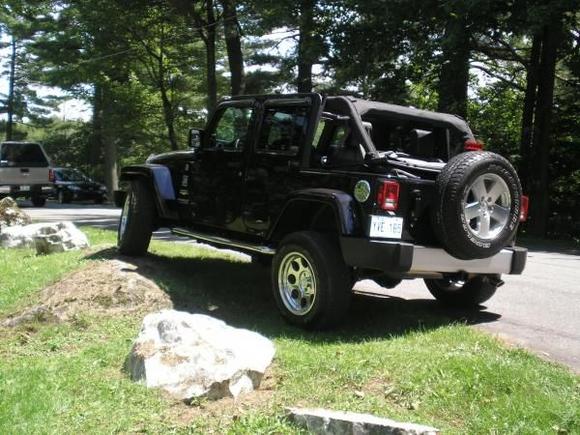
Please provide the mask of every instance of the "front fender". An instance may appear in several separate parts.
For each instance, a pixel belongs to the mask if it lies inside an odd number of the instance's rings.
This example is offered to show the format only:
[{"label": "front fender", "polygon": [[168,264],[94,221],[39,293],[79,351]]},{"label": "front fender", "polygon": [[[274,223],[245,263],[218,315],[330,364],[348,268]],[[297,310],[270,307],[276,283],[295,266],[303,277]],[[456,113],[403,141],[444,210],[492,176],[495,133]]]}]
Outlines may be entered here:
[{"label": "front fender", "polygon": [[174,218],[175,214],[168,206],[168,201],[174,201],[176,197],[170,170],[166,166],[157,164],[144,164],[142,165],[134,165],[123,167],[121,171],[120,178],[120,182],[129,182],[136,179],[145,179],[149,184],[154,194],[156,207],[160,218]]}]

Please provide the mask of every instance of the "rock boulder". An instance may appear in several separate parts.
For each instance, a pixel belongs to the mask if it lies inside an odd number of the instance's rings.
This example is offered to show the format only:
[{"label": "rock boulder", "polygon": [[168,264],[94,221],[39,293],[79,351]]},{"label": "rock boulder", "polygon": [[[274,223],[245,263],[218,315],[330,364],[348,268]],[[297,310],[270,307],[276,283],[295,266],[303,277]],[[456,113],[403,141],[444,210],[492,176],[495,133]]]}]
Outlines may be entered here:
[{"label": "rock boulder", "polygon": [[309,409],[291,408],[289,411],[289,417],[295,424],[306,430],[309,434],[320,435],[434,435],[440,434],[439,430],[432,427],[411,423],[404,423],[385,418],[378,417],[373,415],[329,410],[325,409]]},{"label": "rock boulder", "polygon": [[198,397],[217,399],[224,397],[236,397],[241,393],[252,391],[258,387],[265,371],[272,361],[275,351],[273,343],[266,338],[254,332],[229,326],[222,321],[205,315],[188,313],[172,310],[163,310],[146,316],[139,334],[133,345],[129,358],[129,368],[132,379],[143,382],[149,387],[161,388],[177,398],[186,401]]},{"label": "rock boulder", "polygon": [[7,197],[0,200],[0,232],[4,230],[6,227],[27,225],[31,223],[31,218],[19,208],[15,200],[10,197]]},{"label": "rock boulder", "polygon": [[74,249],[82,249],[89,246],[89,242],[85,235],[71,222],[60,222],[56,223],[39,223],[21,226],[13,226],[4,228],[0,235],[0,246],[4,248],[31,248],[35,247],[38,254],[47,254],[55,252],[62,252]]},{"label": "rock boulder", "polygon": [[40,227],[34,236],[34,242],[37,254],[48,254],[78,249],[84,249],[90,246],[85,234],[81,231],[71,222],[60,222],[55,224],[48,224]]}]

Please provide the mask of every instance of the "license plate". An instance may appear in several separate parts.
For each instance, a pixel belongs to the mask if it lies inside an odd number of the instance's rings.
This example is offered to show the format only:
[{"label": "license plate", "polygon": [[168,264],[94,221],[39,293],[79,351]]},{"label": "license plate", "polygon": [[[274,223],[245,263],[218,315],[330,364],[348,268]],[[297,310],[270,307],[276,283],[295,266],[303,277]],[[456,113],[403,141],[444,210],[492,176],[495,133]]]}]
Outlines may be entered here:
[{"label": "license plate", "polygon": [[19,190],[22,191],[28,191],[30,190],[30,186],[25,185],[21,185],[20,187],[19,185]]},{"label": "license plate", "polygon": [[393,238],[400,239],[402,235],[403,225],[403,218],[398,217],[382,216],[371,216],[370,231],[369,237],[388,238]]}]

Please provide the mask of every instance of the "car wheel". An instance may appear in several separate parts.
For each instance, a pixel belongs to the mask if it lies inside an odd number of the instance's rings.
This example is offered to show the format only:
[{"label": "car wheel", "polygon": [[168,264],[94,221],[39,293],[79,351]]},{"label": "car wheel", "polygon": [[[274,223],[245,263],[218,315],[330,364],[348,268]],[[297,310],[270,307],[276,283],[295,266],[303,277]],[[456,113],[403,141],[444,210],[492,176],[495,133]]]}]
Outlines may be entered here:
[{"label": "car wheel", "polygon": [[349,308],[352,292],[351,280],[349,271],[343,260],[339,246],[333,243],[327,237],[315,232],[304,231],[291,234],[284,238],[272,261],[272,284],[275,301],[283,317],[292,324],[309,329],[321,329],[329,327],[339,322],[344,316]]},{"label": "car wheel", "polygon": [[147,251],[154,228],[156,211],[153,197],[150,189],[142,179],[132,181],[127,195],[125,201],[119,223],[117,241],[119,252],[125,255],[136,256],[144,255]]},{"label": "car wheel", "polygon": [[467,309],[476,307],[489,299],[495,294],[496,290],[503,282],[499,279],[499,275],[479,275],[468,279],[462,279],[449,277],[441,279],[425,279],[425,284],[432,295],[440,302],[448,306]]},{"label": "car wheel", "polygon": [[487,258],[497,253],[513,240],[518,227],[522,192],[521,186],[514,168],[505,158],[490,152],[467,152],[456,156],[443,168],[436,181],[437,200],[433,209],[433,230],[448,253],[460,259]]},{"label": "car wheel", "polygon": [[46,202],[46,198],[39,196],[32,196],[31,201],[34,207],[41,207],[45,206]]},{"label": "car wheel", "polygon": [[58,193],[58,202],[61,204],[66,204],[71,202],[69,196],[63,191],[65,190],[59,190]]}]

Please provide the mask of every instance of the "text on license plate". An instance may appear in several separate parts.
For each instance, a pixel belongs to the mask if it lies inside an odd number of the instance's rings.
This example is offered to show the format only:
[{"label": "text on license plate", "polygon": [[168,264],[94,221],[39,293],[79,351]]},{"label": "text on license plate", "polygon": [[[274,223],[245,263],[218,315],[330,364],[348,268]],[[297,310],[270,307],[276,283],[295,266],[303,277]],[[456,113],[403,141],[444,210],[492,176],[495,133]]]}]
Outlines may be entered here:
[{"label": "text on license plate", "polygon": [[398,217],[384,216],[371,216],[370,231],[369,237],[391,238],[395,238],[400,239],[402,235],[403,225],[403,218]]},{"label": "text on license plate", "polygon": [[30,190],[30,186],[26,185],[21,185],[20,187],[19,185],[19,190],[22,191],[28,191]]}]

